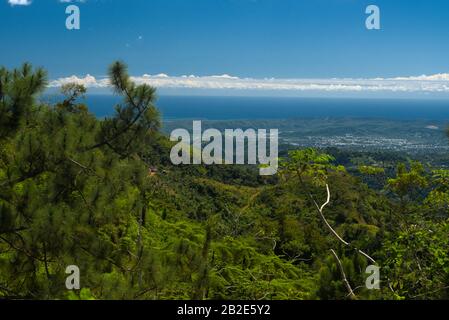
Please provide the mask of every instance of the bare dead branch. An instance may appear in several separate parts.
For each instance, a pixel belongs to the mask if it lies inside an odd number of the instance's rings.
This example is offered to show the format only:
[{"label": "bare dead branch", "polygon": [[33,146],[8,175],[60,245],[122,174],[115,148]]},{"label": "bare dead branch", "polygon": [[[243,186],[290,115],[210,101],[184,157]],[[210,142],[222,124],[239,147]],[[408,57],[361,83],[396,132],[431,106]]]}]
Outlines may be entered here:
[{"label": "bare dead branch", "polygon": [[[331,194],[330,189],[328,184],[326,184],[326,188],[327,196],[326,201],[320,206],[316,201],[314,197],[308,189],[307,187],[306,189],[309,197],[315,206],[322,220],[331,233],[342,243],[346,246],[349,247],[353,247],[350,243],[346,241],[335,231],[327,220],[323,213],[324,208],[330,203],[331,198]],[[356,247],[356,251],[360,254],[367,258],[371,263],[376,264],[377,264],[375,260],[373,258],[363,251],[357,248]],[[302,179],[303,178],[299,177],[302,185],[305,186],[305,184]]]},{"label": "bare dead branch", "polygon": [[320,207],[317,206],[318,211],[321,217],[321,218],[327,227],[336,238],[345,245],[347,246],[351,245],[349,243],[345,241],[342,237],[340,237],[338,233],[334,230],[325,217],[323,213],[323,209],[326,208],[324,207],[330,203],[330,199],[331,195],[330,190],[328,184],[326,184],[327,195],[327,199],[325,203]]},{"label": "bare dead branch", "polygon": [[342,275],[343,281],[348,291],[348,295],[351,299],[355,299],[356,297],[348,281],[342,264],[338,256],[334,250],[332,248],[331,251],[339,266],[340,271]]}]

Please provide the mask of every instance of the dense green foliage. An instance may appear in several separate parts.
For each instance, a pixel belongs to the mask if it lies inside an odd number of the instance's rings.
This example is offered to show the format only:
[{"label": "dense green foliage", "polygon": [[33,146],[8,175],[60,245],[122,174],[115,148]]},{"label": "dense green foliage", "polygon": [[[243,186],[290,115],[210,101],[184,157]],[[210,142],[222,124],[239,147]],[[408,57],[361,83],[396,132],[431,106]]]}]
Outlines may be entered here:
[{"label": "dense green foliage", "polygon": [[[55,105],[40,104],[35,99],[46,87],[45,71],[25,65],[19,70],[0,69],[0,298],[61,299],[345,299],[349,297],[338,262],[342,267],[356,299],[432,299],[449,298],[449,171],[441,168],[429,168],[417,162],[397,163],[396,170],[360,160],[357,174],[346,170],[339,159],[312,149],[291,151],[284,160],[278,177],[259,177],[257,168],[242,166],[172,166],[169,160],[171,143],[161,132],[154,87],[131,83],[124,64],[116,62],[110,67],[109,76],[116,93],[124,98],[114,117],[101,120],[89,113],[88,106],[78,103],[78,98],[86,92],[84,87],[72,84],[61,88],[67,99]],[[373,258],[381,269],[381,285],[379,290],[367,290],[365,269],[371,263],[361,251]],[[65,287],[67,265],[77,265],[81,271],[81,290],[69,291]],[[326,198],[326,185],[330,190],[330,203],[319,211]],[[348,244],[338,240],[332,230]],[[332,254],[331,249],[337,253],[337,261]]]}]

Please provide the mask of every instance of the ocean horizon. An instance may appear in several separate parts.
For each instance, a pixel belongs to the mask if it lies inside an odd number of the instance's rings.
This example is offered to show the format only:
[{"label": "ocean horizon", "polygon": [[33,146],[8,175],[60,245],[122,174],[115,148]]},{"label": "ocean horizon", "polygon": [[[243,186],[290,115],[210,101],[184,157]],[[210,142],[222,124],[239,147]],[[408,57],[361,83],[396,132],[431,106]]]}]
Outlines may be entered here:
[{"label": "ocean horizon", "polygon": [[[435,120],[442,121],[449,120],[449,100],[423,99],[373,99],[351,98],[320,98],[276,97],[243,97],[221,96],[170,96],[164,95],[159,97],[155,104],[160,111],[164,121],[185,119],[206,120],[255,120],[309,118],[369,118],[403,120]],[[121,102],[121,98],[111,94],[90,94],[79,101],[87,104],[89,110],[99,118],[111,116],[114,114],[114,106]],[[64,99],[59,95],[44,95],[40,100],[52,103]]]}]

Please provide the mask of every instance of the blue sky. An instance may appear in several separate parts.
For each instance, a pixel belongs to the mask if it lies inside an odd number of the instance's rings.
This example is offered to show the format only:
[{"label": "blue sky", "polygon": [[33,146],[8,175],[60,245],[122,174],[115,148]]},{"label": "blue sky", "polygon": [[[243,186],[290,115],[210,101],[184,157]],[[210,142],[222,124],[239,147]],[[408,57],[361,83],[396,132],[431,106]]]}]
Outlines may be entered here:
[{"label": "blue sky", "polygon": [[[65,27],[65,8],[69,5],[58,0],[35,0],[29,5],[10,5],[7,0],[0,0],[0,37],[2,45],[0,52],[0,65],[15,67],[26,61],[47,68],[52,79],[76,75],[83,78],[87,73],[101,79],[112,60],[121,59],[128,63],[131,73],[136,76],[166,74],[172,77],[187,75],[205,76],[226,74],[241,78],[310,79],[353,78],[390,78],[449,73],[449,0],[371,0],[126,0],[87,0],[75,3],[81,8],[81,29],[69,31]],[[365,8],[370,4],[379,5],[381,12],[381,30],[366,30],[365,25]]]}]

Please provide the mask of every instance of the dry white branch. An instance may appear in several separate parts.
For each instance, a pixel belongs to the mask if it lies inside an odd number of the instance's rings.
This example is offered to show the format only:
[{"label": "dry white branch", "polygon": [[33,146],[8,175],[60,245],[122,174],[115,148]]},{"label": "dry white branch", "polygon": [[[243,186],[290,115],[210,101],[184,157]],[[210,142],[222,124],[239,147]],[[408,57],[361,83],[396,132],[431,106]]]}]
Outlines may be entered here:
[{"label": "dry white branch", "polygon": [[[342,243],[346,246],[351,247],[351,244],[343,239],[339,234],[335,231],[327,220],[323,213],[324,208],[330,203],[331,199],[331,194],[330,189],[328,184],[326,184],[327,198],[325,202],[320,206],[318,204],[312,194],[309,191],[309,196],[312,201],[317,209],[321,218],[331,233]],[[358,253],[362,255],[368,259],[371,263],[376,264],[376,262],[373,258],[363,251],[359,249],[356,249]]]},{"label": "dry white branch", "polygon": [[333,255],[337,261],[338,265],[339,265],[340,271],[342,275],[343,281],[349,293],[348,296],[352,297],[350,298],[352,299],[356,298],[356,297],[348,281],[342,264],[338,256],[334,250],[332,248],[331,251]]}]

